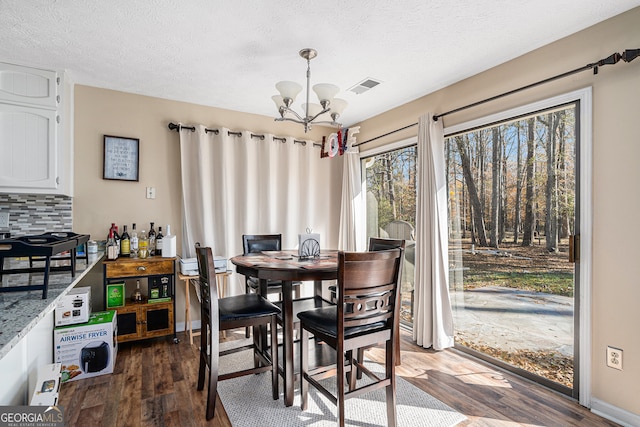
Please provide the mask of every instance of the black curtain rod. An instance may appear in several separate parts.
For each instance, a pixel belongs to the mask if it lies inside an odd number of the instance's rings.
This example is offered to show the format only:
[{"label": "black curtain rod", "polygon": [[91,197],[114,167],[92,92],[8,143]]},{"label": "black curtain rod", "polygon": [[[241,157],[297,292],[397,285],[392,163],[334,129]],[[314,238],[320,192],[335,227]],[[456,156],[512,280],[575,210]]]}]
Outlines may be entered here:
[{"label": "black curtain rod", "polygon": [[[184,126],[170,122],[168,125],[168,129],[178,132],[183,129],[189,130],[195,132],[196,128],[194,127]],[[251,138],[257,138],[261,140],[265,140],[265,135],[251,133]],[[219,134],[219,129],[211,129],[205,128],[205,133],[213,132],[215,135]],[[306,147],[306,141],[294,139],[294,144],[300,144]],[[242,136],[242,132],[238,132],[228,131],[228,135],[234,135],[240,137]],[[277,140],[286,143],[286,138],[282,137],[278,137],[272,136],[273,140]],[[313,145],[315,147],[322,147],[322,144],[314,142]]]},{"label": "black curtain rod", "polygon": [[418,125],[418,122],[411,124],[395,130],[391,131],[387,133],[359,143],[355,144],[353,144],[353,148],[376,140],[392,134],[396,133],[414,126]]},{"label": "black curtain rod", "polygon": [[[433,116],[433,120],[435,121],[444,116],[455,113],[492,101],[547,83],[581,72],[592,69],[594,74],[598,74],[598,68],[602,66],[615,64],[622,60],[628,63],[640,56],[640,49],[627,49],[622,54],[618,53],[614,53],[609,56],[594,63],[588,64],[584,66],[534,83],[485,99],[480,101],[439,114]],[[362,145],[401,131],[419,124],[417,122],[362,142],[354,145],[355,146]]]},{"label": "black curtain rod", "polygon": [[[181,126],[183,125],[173,123],[169,123],[167,127],[171,130],[175,130],[176,132],[180,132],[180,130],[185,129],[195,132],[195,127]],[[213,132],[216,135],[220,132],[216,129],[211,129],[205,128],[205,133]]]}]

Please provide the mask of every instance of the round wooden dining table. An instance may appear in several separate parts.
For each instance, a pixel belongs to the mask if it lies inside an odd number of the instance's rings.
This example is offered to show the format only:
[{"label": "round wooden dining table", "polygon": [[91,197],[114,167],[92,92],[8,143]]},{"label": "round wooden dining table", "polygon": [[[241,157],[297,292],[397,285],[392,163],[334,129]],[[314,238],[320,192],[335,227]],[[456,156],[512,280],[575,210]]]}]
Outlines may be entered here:
[{"label": "round wooden dining table", "polygon": [[[337,251],[333,250],[323,250],[319,257],[307,259],[299,258],[297,251],[265,251],[260,253],[235,256],[229,260],[236,266],[236,272],[243,275],[259,278],[259,293],[266,297],[268,281],[282,281],[282,323],[283,337],[282,366],[278,366],[284,381],[284,394],[285,406],[292,406],[294,397],[294,383],[296,374],[294,370],[294,325],[295,317],[293,293],[293,282],[308,281],[314,281],[314,293],[312,297],[295,300],[295,305],[300,305],[308,308],[332,304],[322,299],[322,281],[337,279],[338,270]],[[261,334],[260,341],[266,346],[266,329]]]}]

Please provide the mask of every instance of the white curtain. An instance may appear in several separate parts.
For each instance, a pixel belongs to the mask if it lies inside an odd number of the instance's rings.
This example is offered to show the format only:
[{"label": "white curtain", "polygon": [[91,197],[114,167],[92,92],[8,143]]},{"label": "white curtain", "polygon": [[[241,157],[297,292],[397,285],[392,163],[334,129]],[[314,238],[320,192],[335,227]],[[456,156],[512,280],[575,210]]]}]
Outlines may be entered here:
[{"label": "white curtain", "polygon": [[420,116],[418,129],[417,194],[416,248],[413,337],[419,345],[440,350],[454,346],[453,321],[448,285],[447,192],[445,174],[444,141],[442,120],[434,121],[431,113]]},{"label": "white curtain", "polygon": [[349,139],[347,143],[347,149],[343,155],[343,166],[342,197],[338,249],[348,251],[363,251],[365,247],[365,224],[364,201],[362,191],[362,183],[359,151],[358,147],[352,147],[355,140],[355,134],[359,132],[359,127],[349,128]]},{"label": "white curtain", "polygon": [[[284,249],[296,249],[298,236],[308,228],[321,235],[321,247],[336,245],[335,223],[338,217],[332,218],[331,211],[337,212],[339,197],[331,196],[331,188],[336,186],[337,175],[330,161],[320,158],[320,149],[311,141],[305,141],[306,145],[295,143],[293,138],[285,136],[285,143],[275,139],[273,135],[265,134],[263,139],[253,136],[251,131],[242,130],[240,136],[220,126],[218,134],[206,132],[203,125],[187,125],[195,127],[195,131],[180,129],[180,144],[183,204],[182,258],[195,257],[194,247],[196,242],[213,248],[214,254],[229,258],[242,253],[242,234],[282,234]],[[240,293],[240,280],[235,279],[233,293]]]}]

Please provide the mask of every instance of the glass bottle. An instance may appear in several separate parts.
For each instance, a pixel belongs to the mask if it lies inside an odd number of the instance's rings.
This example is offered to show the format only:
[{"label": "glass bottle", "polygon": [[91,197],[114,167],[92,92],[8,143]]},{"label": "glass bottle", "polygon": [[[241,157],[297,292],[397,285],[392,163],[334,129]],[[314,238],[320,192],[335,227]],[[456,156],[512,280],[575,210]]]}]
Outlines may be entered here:
[{"label": "glass bottle", "polygon": [[117,252],[119,255],[120,249],[120,237],[117,231],[117,227],[115,223],[111,223],[111,226],[108,233],[107,243],[107,247],[109,242],[109,238],[113,238],[116,246],[117,246]]},{"label": "glass bottle", "polygon": [[130,257],[131,254],[130,249],[131,251],[130,242],[130,237],[127,231],[127,225],[123,225],[123,232],[121,236],[120,245],[120,255],[124,257]]},{"label": "glass bottle", "polygon": [[132,294],[131,299],[132,302],[136,303],[140,303],[144,302],[144,296],[141,289],[139,280],[137,280],[136,283],[136,288]]},{"label": "glass bottle", "polygon": [[114,229],[110,230],[109,237],[107,241],[107,259],[109,260],[113,260],[117,259],[118,255],[118,248],[115,241],[114,234]]},{"label": "glass bottle", "polygon": [[116,244],[117,250],[117,255],[120,256],[120,245],[121,237],[119,233],[118,232],[118,226],[116,225],[114,225],[114,239]]},{"label": "glass bottle", "polygon": [[139,241],[138,234],[136,228],[136,223],[132,223],[132,230],[130,240],[130,248],[131,256],[135,258],[138,257],[139,245]]},{"label": "glass bottle", "polygon": [[147,234],[145,230],[143,229],[140,234],[138,245],[138,248],[139,258],[144,259],[146,259],[149,255],[149,242]]},{"label": "glass bottle", "polygon": [[149,256],[155,256],[155,249],[156,233],[154,229],[154,222],[150,222],[150,229],[148,234],[149,244]]},{"label": "glass bottle", "polygon": [[162,233],[162,227],[158,227],[158,232],[156,236],[155,251],[155,256],[162,256],[163,240],[164,237]]}]

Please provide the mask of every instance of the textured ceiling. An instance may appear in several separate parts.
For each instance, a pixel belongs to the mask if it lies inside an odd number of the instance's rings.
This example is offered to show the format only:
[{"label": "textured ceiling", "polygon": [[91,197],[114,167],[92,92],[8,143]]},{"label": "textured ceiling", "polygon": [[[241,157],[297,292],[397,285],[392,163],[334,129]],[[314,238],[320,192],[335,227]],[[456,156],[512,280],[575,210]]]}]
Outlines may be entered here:
[{"label": "textured ceiling", "polygon": [[[300,48],[311,47],[319,51],[318,57],[311,62],[312,83],[331,82],[342,88],[339,96],[350,102],[342,118],[344,125],[353,124],[473,75],[639,5],[640,0],[430,0],[261,1],[179,0],[0,0],[0,61],[47,68],[66,69],[75,83],[270,116],[277,115],[271,96],[277,93],[273,84],[281,80],[292,80],[305,85],[306,62],[297,55]],[[367,77],[381,80],[382,84],[363,94],[357,95],[346,90]],[[303,101],[302,93],[294,105],[298,108]]]}]

